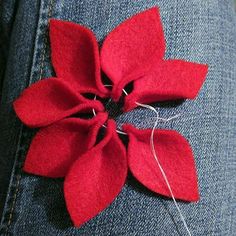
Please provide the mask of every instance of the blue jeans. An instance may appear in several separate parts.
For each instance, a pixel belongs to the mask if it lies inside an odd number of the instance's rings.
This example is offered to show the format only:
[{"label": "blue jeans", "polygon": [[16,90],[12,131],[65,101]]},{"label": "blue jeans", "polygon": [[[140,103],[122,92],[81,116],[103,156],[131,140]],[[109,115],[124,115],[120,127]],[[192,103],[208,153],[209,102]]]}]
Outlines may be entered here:
[{"label": "blue jeans", "polygon": [[[207,79],[197,99],[180,103],[161,104],[160,115],[167,118],[181,112],[180,118],[158,125],[162,128],[168,128],[177,130],[189,140],[194,151],[198,174],[201,199],[198,203],[190,203],[178,202],[193,236],[201,235],[232,236],[236,231],[236,93],[236,19],[232,0],[188,0],[174,0],[170,1],[162,0],[113,0],[94,0],[86,1],[78,0],[64,1],[60,0],[8,1],[2,0],[0,7],[2,12],[0,20],[0,134],[0,187],[1,235],[27,236],[62,235],[164,235],[187,235],[172,200],[167,200],[151,193],[143,187],[130,175],[125,186],[119,196],[108,208],[93,219],[78,229],[73,227],[66,209],[62,189],[63,179],[50,179],[26,174],[21,170],[31,139],[36,131],[23,126],[14,113],[11,104],[24,88],[44,77],[48,77],[54,74],[50,60],[50,47],[48,39],[48,19],[55,18],[72,21],[85,25],[92,29],[100,42],[116,26],[129,17],[152,6],[159,6],[165,33],[167,48],[165,58],[177,58],[209,64],[209,70]],[[140,128],[153,126],[151,120],[155,115],[148,110],[140,108],[128,113],[120,115],[116,118],[119,125],[128,122]]]}]

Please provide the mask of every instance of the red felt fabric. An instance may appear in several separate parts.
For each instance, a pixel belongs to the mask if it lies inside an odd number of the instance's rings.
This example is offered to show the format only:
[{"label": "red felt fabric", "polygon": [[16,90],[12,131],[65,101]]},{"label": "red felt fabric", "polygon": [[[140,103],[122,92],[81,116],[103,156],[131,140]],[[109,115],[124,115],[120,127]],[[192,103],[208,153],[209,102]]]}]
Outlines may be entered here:
[{"label": "red felt fabric", "polygon": [[124,111],[128,111],[133,109],[137,106],[136,102],[143,103],[150,103],[154,102],[171,100],[182,99],[194,99],[198,94],[205,80],[208,69],[207,65],[200,64],[191,62],[187,62],[182,60],[163,60],[154,64],[150,70],[146,75],[139,79],[134,81],[133,86],[133,91],[129,95],[125,97]]},{"label": "red felt fabric", "polygon": [[89,120],[76,118],[67,118],[57,122],[51,125],[40,129],[41,130],[37,133],[32,142],[25,161],[23,169],[27,172],[30,173],[43,176],[56,178],[57,177],[64,177],[67,173],[69,169],[76,160],[84,153],[94,146],[99,128],[103,125],[107,118],[107,113],[99,113],[97,116]]},{"label": "red felt fabric", "polygon": [[[158,159],[166,175],[174,195],[176,199],[179,199],[187,201],[195,201],[199,200],[199,196],[196,171],[193,155],[190,145],[184,137],[174,130],[157,130],[154,134],[154,144]],[[128,133],[129,140],[128,149],[128,165],[133,175],[145,186],[151,190],[159,194],[170,197],[171,196],[169,190],[151,150],[150,143],[151,129],[140,130],[130,125],[124,125],[123,130]]]},{"label": "red felt fabric", "polygon": [[57,76],[70,83],[75,89],[81,93],[94,93],[102,97],[106,97],[108,95],[108,91],[102,83],[101,79],[100,66],[99,51],[97,42],[94,34],[87,28],[75,23],[52,19],[50,22],[50,32],[51,50],[51,54],[53,66]]},{"label": "red felt fabric", "polygon": [[165,56],[165,42],[160,15],[158,8],[154,7],[138,14],[123,22],[110,33],[104,41],[101,51],[101,65],[103,70],[113,83],[112,98],[117,101],[122,92],[122,88],[130,81],[138,79],[146,73],[149,69],[151,64],[156,62]]},{"label": "red felt fabric", "polygon": [[114,121],[109,120],[106,132],[106,135],[102,141],[96,146],[86,153],[76,161],[66,177],[64,184],[64,192],[67,208],[70,214],[72,220],[75,226],[79,227],[110,205],[119,193],[125,182],[127,174],[127,163],[125,147],[119,138],[116,132],[116,126]]},{"label": "red felt fabric", "polygon": [[93,108],[98,111],[103,111],[104,109],[103,105],[99,101],[89,100],[84,98],[80,94],[74,92],[72,88],[66,83],[65,83],[58,78],[51,78],[42,80],[32,85],[28,88],[23,91],[19,98],[14,101],[13,105],[16,113],[23,123],[30,127],[40,127],[48,125],[61,119],[76,113],[91,112]]},{"label": "red felt fabric", "polygon": [[[115,100],[119,99],[123,89],[128,83],[133,82],[133,91],[125,97],[124,110],[128,111],[136,107],[136,102],[146,103],[177,99],[192,99],[196,97],[205,79],[207,71],[206,65],[180,60],[164,60],[165,40],[158,8],[151,8],[132,17],[115,28],[107,37],[104,42],[99,56],[98,44],[94,35],[89,29],[74,23],[51,19],[50,24],[51,57],[57,78],[50,78],[37,82],[26,89],[14,103],[14,108],[21,121],[31,127],[43,127],[36,135],[31,144],[24,166],[24,170],[29,173],[50,177],[65,177],[64,192],[67,207],[73,222],[78,227],[95,216],[109,205],[119,193],[126,179],[128,164],[132,173],[141,183],[154,192],[170,197],[169,191],[151,151],[150,144],[151,129],[139,130],[130,125],[124,125],[123,129],[129,135],[128,153],[116,132],[116,126],[113,120],[108,120],[107,129],[104,139],[95,145],[98,131],[107,119],[107,115],[101,102],[87,99],[82,93],[93,93],[101,97],[111,97]],[[158,157],[169,181],[175,197],[187,201],[197,201],[199,197],[196,173],[192,150],[187,140],[176,131],[166,130],[156,130],[155,135],[155,146]],[[113,83],[112,91],[105,88],[101,79],[101,68]],[[77,113],[92,112],[92,108],[96,110],[96,116],[90,120],[86,120],[76,117]]]}]

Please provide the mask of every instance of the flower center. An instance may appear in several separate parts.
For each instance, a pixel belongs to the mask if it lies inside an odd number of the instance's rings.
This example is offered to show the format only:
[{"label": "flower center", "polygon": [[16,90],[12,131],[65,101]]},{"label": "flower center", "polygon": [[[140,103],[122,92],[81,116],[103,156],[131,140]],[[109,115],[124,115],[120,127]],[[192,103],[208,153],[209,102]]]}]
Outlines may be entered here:
[{"label": "flower center", "polygon": [[[108,114],[108,118],[116,120],[121,114],[122,116],[123,110],[124,100],[124,96],[121,96],[119,101],[117,102],[113,102],[115,101],[111,98],[98,98],[95,94],[94,99],[95,100],[99,99],[103,104],[105,109]],[[123,91],[123,95],[128,95],[128,93],[124,88]],[[110,88],[113,86],[109,84],[105,84],[104,86]],[[93,114],[96,115],[96,113],[93,109]],[[125,89],[129,89],[129,86],[128,88]]]},{"label": "flower center", "polygon": [[108,112],[109,118],[114,119],[115,119],[123,113],[122,109],[123,105],[123,102],[121,98],[121,101],[115,102],[110,98],[109,99],[105,99],[103,103],[106,111]]}]

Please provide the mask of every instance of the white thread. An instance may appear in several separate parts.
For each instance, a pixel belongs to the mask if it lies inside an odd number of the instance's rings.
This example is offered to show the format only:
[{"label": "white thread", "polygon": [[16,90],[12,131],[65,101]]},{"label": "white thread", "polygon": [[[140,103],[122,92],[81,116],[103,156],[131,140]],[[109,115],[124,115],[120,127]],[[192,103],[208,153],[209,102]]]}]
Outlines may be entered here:
[{"label": "white thread", "polygon": [[[150,141],[151,150],[157,164],[165,181],[172,198],[173,201],[182,221],[187,232],[189,236],[193,236],[192,235],[188,227],[180,208],[175,198],[170,185],[167,177],[161,165],[157,156],[157,155],[154,144],[154,133],[156,128],[159,121],[163,121],[166,122],[176,118],[180,116],[180,114],[178,114],[172,117],[166,119],[164,118],[159,117],[159,107],[158,110],[151,106],[147,104],[143,104],[138,102],[135,102],[137,105],[151,110],[155,112],[156,114],[156,120],[151,132]],[[116,132],[120,134],[127,135],[127,133],[117,129]],[[125,90],[124,88],[123,90],[124,93],[127,97],[128,93]],[[93,113],[95,117],[96,115],[96,113],[94,109],[93,108]],[[112,85],[103,85],[106,87],[112,87]],[[103,124],[103,127],[107,128],[107,126]],[[94,100],[96,100],[96,96],[95,94]]]},{"label": "white thread", "polygon": [[[129,135],[127,133],[120,130],[116,129],[116,132],[123,135]],[[92,110],[94,116],[96,116],[96,113],[94,107]],[[106,85],[103,86],[107,87],[112,87],[112,85],[111,85],[106,84]],[[128,95],[128,94],[123,88],[123,92],[126,94],[124,95]],[[104,124],[103,123],[102,127],[106,128],[108,127]],[[95,101],[97,97],[97,96],[95,94],[94,99]],[[110,98],[108,102],[112,101],[111,100],[111,98]]]},{"label": "white thread", "polygon": [[[168,188],[175,205],[178,211],[185,228],[189,236],[191,236],[191,233],[189,229],[182,213],[179,206],[178,205],[175,198],[168,180],[166,175],[161,165],[157,156],[154,144],[154,133],[159,120],[160,119],[165,120],[165,119],[159,117],[159,108],[158,111],[153,107],[149,105],[136,102],[137,105],[151,110],[155,112],[157,116],[156,115],[156,120],[154,126],[153,126],[150,138],[150,144],[153,156],[154,156],[155,160],[156,161],[164,179]],[[179,116],[179,114],[175,116],[167,119],[166,120],[167,121],[171,120]]]}]

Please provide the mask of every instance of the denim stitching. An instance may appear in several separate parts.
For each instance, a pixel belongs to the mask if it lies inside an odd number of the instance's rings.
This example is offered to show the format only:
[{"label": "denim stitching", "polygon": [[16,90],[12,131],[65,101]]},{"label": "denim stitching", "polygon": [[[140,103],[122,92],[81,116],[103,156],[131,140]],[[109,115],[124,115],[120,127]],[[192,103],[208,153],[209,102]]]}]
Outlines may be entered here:
[{"label": "denim stitching", "polygon": [[[45,61],[46,51],[46,47],[48,40],[47,33],[47,29],[44,35],[43,46],[43,51],[41,60],[40,73],[39,80],[43,79],[42,78],[43,70],[44,63]],[[50,0],[48,11],[48,17],[47,26],[49,22],[50,17],[51,19],[52,14],[53,2],[55,0]]]},{"label": "denim stitching", "polygon": [[13,213],[16,201],[17,194],[19,190],[19,185],[21,177],[21,176],[19,173],[16,178],[17,179],[16,188],[13,198],[12,205],[9,217],[8,224],[7,222],[6,234],[7,234],[9,227],[11,223],[13,217]]},{"label": "denim stitching", "polygon": [[[5,233],[5,235],[8,235],[8,231],[11,223],[12,221],[14,208],[16,201],[17,194],[19,190],[19,185],[21,177],[20,173],[19,175],[18,173],[14,178],[12,182],[13,182],[12,185],[15,185],[13,184],[15,181],[15,177],[17,181],[16,182],[16,186],[13,187],[13,188],[15,187],[15,191],[13,197],[11,206],[10,211],[9,217],[6,228]],[[16,155],[15,156],[17,157],[20,150],[22,135],[23,126],[21,125],[20,133],[19,134],[18,143],[16,151]],[[12,167],[16,170],[20,167],[18,166],[14,166],[16,167]]]},{"label": "denim stitching", "polygon": [[[21,166],[22,165],[18,166],[19,174],[17,174],[16,179],[16,188],[13,197],[11,208],[7,225],[5,233],[5,235],[8,235],[8,231],[10,226],[12,222],[14,209],[15,209],[16,200],[18,192],[19,192],[20,182],[22,176],[20,172],[21,172]],[[41,80],[43,71],[43,67],[45,59],[46,51],[47,37],[45,32],[45,34],[43,42],[43,51],[41,61],[40,69],[40,73],[39,80]],[[48,7],[48,15],[47,26],[52,13],[53,4],[54,0],[50,0]],[[23,127],[21,124],[21,128],[19,136],[19,141],[23,140],[22,139]],[[17,149],[16,156],[17,156],[21,147],[21,145],[20,143]],[[47,30],[46,31],[47,33]]]}]

